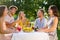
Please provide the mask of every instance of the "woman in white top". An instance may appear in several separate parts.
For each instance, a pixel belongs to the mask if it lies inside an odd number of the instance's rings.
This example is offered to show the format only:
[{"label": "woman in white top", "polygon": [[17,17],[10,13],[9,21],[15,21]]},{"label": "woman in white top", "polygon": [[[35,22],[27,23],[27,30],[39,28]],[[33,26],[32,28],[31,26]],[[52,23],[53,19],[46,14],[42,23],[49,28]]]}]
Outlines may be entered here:
[{"label": "woman in white top", "polygon": [[7,34],[15,32],[15,30],[12,30],[7,27],[5,22],[4,17],[7,15],[8,11],[6,6],[4,5],[0,5],[0,40],[11,40],[4,36],[6,35],[3,34]]},{"label": "woman in white top", "polygon": [[58,10],[56,6],[55,5],[51,5],[49,8],[48,12],[49,14],[49,18],[48,22],[46,26],[46,28],[38,30],[41,31],[49,33],[50,40],[58,40],[57,37],[57,31],[58,19]]}]

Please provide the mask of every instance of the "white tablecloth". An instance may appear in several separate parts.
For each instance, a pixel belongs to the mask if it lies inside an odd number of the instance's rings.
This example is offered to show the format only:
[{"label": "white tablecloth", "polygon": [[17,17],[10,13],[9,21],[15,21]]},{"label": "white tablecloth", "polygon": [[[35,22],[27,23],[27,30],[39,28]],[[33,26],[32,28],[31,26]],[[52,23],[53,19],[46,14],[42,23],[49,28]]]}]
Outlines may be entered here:
[{"label": "white tablecloth", "polygon": [[19,33],[14,33],[11,40],[49,40],[49,37],[47,33],[41,32],[35,32],[27,33],[21,32]]}]

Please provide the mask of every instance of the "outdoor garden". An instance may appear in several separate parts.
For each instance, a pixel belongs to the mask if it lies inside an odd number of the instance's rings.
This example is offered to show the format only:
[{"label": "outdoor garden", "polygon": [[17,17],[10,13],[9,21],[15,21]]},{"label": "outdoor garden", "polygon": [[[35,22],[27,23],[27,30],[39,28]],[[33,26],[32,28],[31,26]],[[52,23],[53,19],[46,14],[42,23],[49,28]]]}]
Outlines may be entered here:
[{"label": "outdoor garden", "polygon": [[60,40],[60,0],[0,0],[0,5],[7,5],[8,9],[10,7],[8,6],[14,5],[18,7],[18,10],[14,16],[15,20],[17,19],[19,11],[24,11],[24,14],[25,12],[27,19],[28,17],[29,21],[34,22],[37,17],[37,13],[38,9],[42,8],[45,12],[44,16],[46,17],[44,18],[48,18],[48,7],[51,5],[56,5],[58,7],[59,13],[59,21],[57,30],[58,38]]}]

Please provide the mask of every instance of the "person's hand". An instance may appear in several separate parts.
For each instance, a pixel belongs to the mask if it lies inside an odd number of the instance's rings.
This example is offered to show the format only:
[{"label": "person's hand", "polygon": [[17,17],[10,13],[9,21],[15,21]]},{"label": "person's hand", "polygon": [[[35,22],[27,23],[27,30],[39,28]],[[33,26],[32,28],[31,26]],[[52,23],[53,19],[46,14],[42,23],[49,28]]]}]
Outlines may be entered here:
[{"label": "person's hand", "polygon": [[40,29],[36,32],[43,32],[45,30],[42,29]]},{"label": "person's hand", "polygon": [[41,32],[41,30],[37,30],[37,32]]},{"label": "person's hand", "polygon": [[19,23],[20,21],[21,20],[16,20],[16,23]]},{"label": "person's hand", "polygon": [[33,30],[36,28],[32,27]]},{"label": "person's hand", "polygon": [[18,29],[17,31],[16,29],[15,33],[19,33]]}]

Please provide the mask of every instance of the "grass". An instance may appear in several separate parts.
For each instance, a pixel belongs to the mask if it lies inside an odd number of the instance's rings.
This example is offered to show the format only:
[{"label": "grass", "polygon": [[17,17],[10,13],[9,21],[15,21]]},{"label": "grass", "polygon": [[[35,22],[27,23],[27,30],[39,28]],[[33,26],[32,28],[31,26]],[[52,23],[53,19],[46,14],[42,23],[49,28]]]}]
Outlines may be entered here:
[{"label": "grass", "polygon": [[60,30],[58,30],[58,40],[60,40]]},{"label": "grass", "polygon": [[60,40],[60,21],[59,21],[57,33],[58,37],[58,40]]},{"label": "grass", "polygon": [[58,40],[60,40],[60,27],[59,25],[57,32],[58,36]]}]

